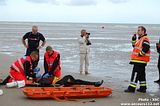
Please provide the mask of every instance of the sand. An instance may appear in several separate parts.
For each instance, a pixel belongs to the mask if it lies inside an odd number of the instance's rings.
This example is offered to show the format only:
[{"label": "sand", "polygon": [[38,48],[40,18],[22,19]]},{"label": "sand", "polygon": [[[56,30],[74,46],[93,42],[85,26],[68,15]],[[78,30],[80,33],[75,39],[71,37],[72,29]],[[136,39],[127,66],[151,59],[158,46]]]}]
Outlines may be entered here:
[{"label": "sand", "polygon": [[[15,88],[5,88],[5,86],[1,86],[0,89],[1,89],[5,92],[4,93],[1,97],[0,95],[0,106],[39,106],[37,105],[46,106],[71,106],[69,105],[76,106],[74,105],[79,106],[121,106],[121,103],[148,103],[146,102],[142,102],[138,100],[141,98],[143,99],[158,98],[158,92],[156,93],[152,93],[148,92],[144,94],[145,93],[139,93],[137,92],[133,94],[129,93],[124,93],[123,90],[127,87],[128,81],[124,81],[112,79],[111,77],[103,77],[105,78],[99,77],[92,77],[92,75],[87,76],[83,75],[79,75],[77,71],[77,73],[69,73],[66,71],[65,73],[63,70],[63,76],[67,74],[70,74],[77,78],[93,81],[100,80],[104,79],[104,83],[103,86],[105,86],[109,87],[113,89],[113,94],[108,97],[103,98],[99,98],[81,99],[77,99],[77,102],[70,101],[62,102],[58,102],[54,100],[50,99],[46,100],[33,100],[26,98],[26,96],[22,93],[21,89]],[[9,73],[9,69],[10,65],[17,57],[10,56],[2,54],[0,54],[0,77],[3,78]],[[97,101],[95,102],[89,102],[83,103],[83,101],[86,101],[93,100],[93,99]],[[158,103],[159,101],[158,102],[156,101],[155,103]],[[151,106],[150,104],[149,106]]]}]

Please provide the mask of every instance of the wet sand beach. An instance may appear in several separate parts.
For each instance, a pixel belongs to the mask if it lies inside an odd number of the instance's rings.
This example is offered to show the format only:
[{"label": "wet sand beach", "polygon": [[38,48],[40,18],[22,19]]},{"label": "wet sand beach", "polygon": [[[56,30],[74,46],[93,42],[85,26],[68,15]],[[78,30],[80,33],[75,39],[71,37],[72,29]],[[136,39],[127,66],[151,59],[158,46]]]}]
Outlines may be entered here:
[{"label": "wet sand beach", "polygon": [[[26,98],[27,97],[23,94],[21,89],[15,88],[5,88],[5,86],[1,86],[0,88],[3,89],[4,93],[1,97],[0,95],[0,102],[1,106],[35,106],[39,105],[52,106],[50,105],[59,106],[71,106],[69,105],[78,106],[122,106],[119,104],[124,103],[148,103],[139,101],[140,98],[144,99],[159,98],[159,91],[153,93],[149,92],[145,94],[136,92],[137,93],[131,94],[133,93],[124,93],[123,90],[127,87],[128,81],[124,81],[120,80],[118,81],[113,79],[109,77],[92,77],[91,75],[87,76],[83,75],[80,75],[76,73],[70,73],[72,75],[76,78],[93,81],[102,80],[103,78],[104,82],[103,86],[105,86],[109,87],[113,89],[113,94],[107,97],[103,98],[99,98],[81,99],[77,99],[77,102],[71,101],[62,102],[58,102],[54,100],[50,99],[44,100],[33,100]],[[10,64],[17,58],[2,54],[0,54],[0,63],[1,61],[0,68],[0,77],[1,75],[3,79],[7,74],[8,76],[9,68]],[[92,101],[90,100],[94,100],[97,102],[88,102],[84,103],[82,102],[88,101]],[[65,72],[64,72],[63,71],[63,76],[69,74]],[[157,102],[152,102],[155,103],[159,103]],[[156,86],[156,85],[157,84],[153,85]]]}]

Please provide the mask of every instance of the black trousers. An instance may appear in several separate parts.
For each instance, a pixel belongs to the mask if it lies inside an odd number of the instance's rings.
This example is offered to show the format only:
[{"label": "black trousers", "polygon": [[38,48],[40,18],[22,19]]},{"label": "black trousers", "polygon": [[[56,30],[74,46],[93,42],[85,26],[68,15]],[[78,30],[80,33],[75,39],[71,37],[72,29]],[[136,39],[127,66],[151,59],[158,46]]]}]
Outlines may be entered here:
[{"label": "black trousers", "polygon": [[67,76],[64,76],[61,80],[56,83],[57,84],[64,85],[65,86],[69,86],[77,84],[84,85],[93,85],[96,83],[94,82],[84,81],[79,79],[75,79],[74,77],[70,75],[65,75]]},{"label": "black trousers", "polygon": [[139,80],[139,82],[146,81],[146,79],[145,66],[147,65],[139,63],[135,63],[133,67],[133,69],[131,77],[131,82],[133,82],[137,83]]},{"label": "black trousers", "polygon": [[[29,56],[33,51],[37,51],[39,53],[39,50],[37,49],[35,49],[27,48],[26,52],[26,56]],[[33,63],[33,68],[37,67],[39,60],[39,54],[38,55],[38,60]]]},{"label": "black trousers", "polygon": [[131,83],[129,85],[128,89],[131,91],[135,91],[137,83],[139,80],[140,86],[140,90],[146,90],[147,89],[146,82],[146,77],[145,68],[146,64],[138,63],[133,63],[134,67],[133,65],[133,70],[131,76]]},{"label": "black trousers", "polygon": [[159,54],[158,62],[157,66],[159,71],[159,80],[160,78],[160,56]]},{"label": "black trousers", "polygon": [[139,64],[141,63],[137,64],[139,63],[135,64],[134,64],[132,73],[131,78],[131,82],[133,82],[137,83],[139,80],[139,82],[144,81],[146,81],[146,78],[145,67],[147,65],[143,64]]}]

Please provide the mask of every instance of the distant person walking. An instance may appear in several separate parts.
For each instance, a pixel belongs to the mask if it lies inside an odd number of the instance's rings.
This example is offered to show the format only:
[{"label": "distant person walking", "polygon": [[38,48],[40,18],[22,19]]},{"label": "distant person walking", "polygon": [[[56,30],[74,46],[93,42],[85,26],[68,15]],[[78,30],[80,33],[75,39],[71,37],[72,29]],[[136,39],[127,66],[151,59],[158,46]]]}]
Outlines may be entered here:
[{"label": "distant person walking", "polygon": [[79,51],[80,55],[80,69],[79,67],[80,74],[83,74],[83,67],[85,62],[85,73],[86,75],[89,74],[89,69],[88,71],[89,65],[89,54],[90,50],[89,45],[90,47],[91,43],[89,39],[89,37],[90,33],[87,33],[85,29],[82,29],[81,32],[81,34],[78,40],[79,44],[79,48],[80,52]]},{"label": "distant person walking", "polygon": [[159,76],[159,79],[153,82],[158,83],[160,83],[160,40],[159,38],[159,43],[156,43],[157,52],[159,53],[158,63],[157,66],[159,71],[159,75],[158,73]]},{"label": "distant person walking", "polygon": [[[23,45],[27,48],[26,52],[26,56],[29,56],[30,55],[32,51],[37,51],[39,54],[39,50],[44,46],[46,42],[44,36],[40,33],[38,31],[38,27],[36,26],[32,26],[32,31],[27,33],[23,36],[22,41]],[[38,60],[34,63],[34,67],[36,67],[38,65],[39,57]],[[27,44],[25,40],[26,40],[27,38],[28,42]],[[40,41],[42,41],[42,42],[41,46],[40,43],[39,45]]]},{"label": "distant person walking", "polygon": [[[145,67],[150,60],[150,42],[148,37],[146,33],[146,28],[142,26],[139,26],[138,29],[137,33],[134,33],[134,37],[133,35],[132,40],[133,50],[131,54],[131,59],[130,64],[133,64],[133,69],[131,77],[131,82],[128,87],[129,88],[124,91],[126,92],[130,92],[134,93],[136,88],[136,87],[138,80],[140,84],[140,88],[136,90],[139,92],[145,93],[147,88],[146,81]],[[136,35],[136,34],[138,34],[138,41]]]}]

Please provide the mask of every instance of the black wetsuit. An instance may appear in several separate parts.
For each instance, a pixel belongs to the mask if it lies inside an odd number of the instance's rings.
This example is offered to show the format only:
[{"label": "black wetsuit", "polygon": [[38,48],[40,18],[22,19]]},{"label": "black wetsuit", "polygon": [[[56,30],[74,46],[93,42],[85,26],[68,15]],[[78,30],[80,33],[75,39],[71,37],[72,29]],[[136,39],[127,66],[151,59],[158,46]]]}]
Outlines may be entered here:
[{"label": "black wetsuit", "polygon": [[77,85],[77,84],[80,85],[95,85],[95,82],[91,82],[78,79],[76,79],[72,76],[71,75],[67,75],[65,76],[60,80],[55,84],[57,84],[66,86]]}]

